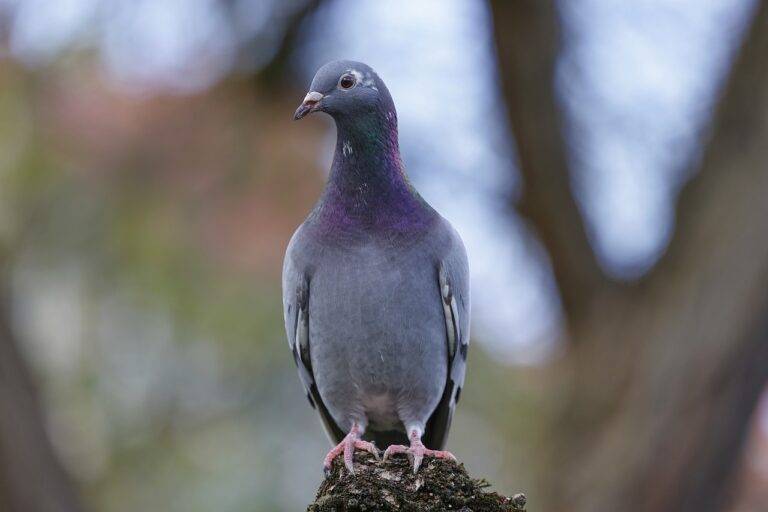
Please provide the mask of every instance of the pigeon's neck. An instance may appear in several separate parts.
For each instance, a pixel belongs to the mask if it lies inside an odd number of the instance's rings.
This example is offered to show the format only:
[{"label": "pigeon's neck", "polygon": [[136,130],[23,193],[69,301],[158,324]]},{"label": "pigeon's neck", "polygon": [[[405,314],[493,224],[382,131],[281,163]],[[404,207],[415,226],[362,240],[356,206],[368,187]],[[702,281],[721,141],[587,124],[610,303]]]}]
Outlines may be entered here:
[{"label": "pigeon's neck", "polygon": [[399,151],[396,115],[392,112],[378,112],[375,116],[352,119],[337,119],[337,143],[330,175],[320,205],[319,213],[323,222],[328,225],[355,228],[410,230],[426,225],[431,218],[432,210],[413,188],[405,173]]}]

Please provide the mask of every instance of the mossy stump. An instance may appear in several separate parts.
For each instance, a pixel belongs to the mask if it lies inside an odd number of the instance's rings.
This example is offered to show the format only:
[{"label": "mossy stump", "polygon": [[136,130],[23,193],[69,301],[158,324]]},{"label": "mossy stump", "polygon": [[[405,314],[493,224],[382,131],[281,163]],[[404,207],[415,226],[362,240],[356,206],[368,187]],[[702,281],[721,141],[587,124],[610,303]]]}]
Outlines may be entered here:
[{"label": "mossy stump", "polygon": [[331,473],[323,482],[318,490],[315,502],[309,505],[306,512],[437,512],[447,511],[470,512],[524,512],[526,499],[523,494],[517,494],[512,497],[505,497],[488,490],[489,484],[484,480],[471,478],[466,472],[463,465],[440,459],[425,458],[418,474],[414,475],[408,459],[404,456],[397,456],[387,461],[377,461],[371,454],[355,453],[355,475],[350,475],[339,458],[334,461]]}]

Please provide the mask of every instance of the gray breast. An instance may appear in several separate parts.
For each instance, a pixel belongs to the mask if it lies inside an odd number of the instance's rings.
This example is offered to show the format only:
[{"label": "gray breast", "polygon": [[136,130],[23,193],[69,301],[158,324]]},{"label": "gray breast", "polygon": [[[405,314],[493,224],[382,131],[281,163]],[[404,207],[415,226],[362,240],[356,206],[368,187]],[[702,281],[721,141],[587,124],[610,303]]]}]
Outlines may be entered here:
[{"label": "gray breast", "polygon": [[332,415],[342,429],[347,430],[353,421],[367,421],[370,430],[389,429],[400,425],[398,421],[426,422],[440,398],[446,381],[447,361],[444,314],[441,305],[436,263],[426,241],[405,247],[395,247],[372,240],[353,247],[325,248],[310,276],[310,323],[311,359],[319,391]]}]

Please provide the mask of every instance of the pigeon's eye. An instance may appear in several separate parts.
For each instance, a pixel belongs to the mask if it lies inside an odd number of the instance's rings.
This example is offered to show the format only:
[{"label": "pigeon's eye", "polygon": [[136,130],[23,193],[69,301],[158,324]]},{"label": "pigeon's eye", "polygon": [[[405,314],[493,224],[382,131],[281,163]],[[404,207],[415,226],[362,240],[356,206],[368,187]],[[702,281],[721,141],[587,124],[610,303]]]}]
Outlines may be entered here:
[{"label": "pigeon's eye", "polygon": [[354,76],[350,74],[347,74],[342,76],[339,82],[339,85],[344,89],[350,89],[355,86],[356,81]]}]

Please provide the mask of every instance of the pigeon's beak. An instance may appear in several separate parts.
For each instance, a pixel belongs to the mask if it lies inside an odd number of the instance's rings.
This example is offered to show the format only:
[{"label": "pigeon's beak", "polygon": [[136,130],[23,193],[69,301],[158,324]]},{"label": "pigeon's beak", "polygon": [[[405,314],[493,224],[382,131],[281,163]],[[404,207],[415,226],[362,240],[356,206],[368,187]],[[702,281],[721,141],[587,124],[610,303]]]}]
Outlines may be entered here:
[{"label": "pigeon's beak", "polygon": [[294,120],[298,120],[304,117],[310,113],[315,111],[319,102],[324,97],[321,93],[312,91],[307,94],[304,99],[302,103],[296,111],[294,116]]}]

